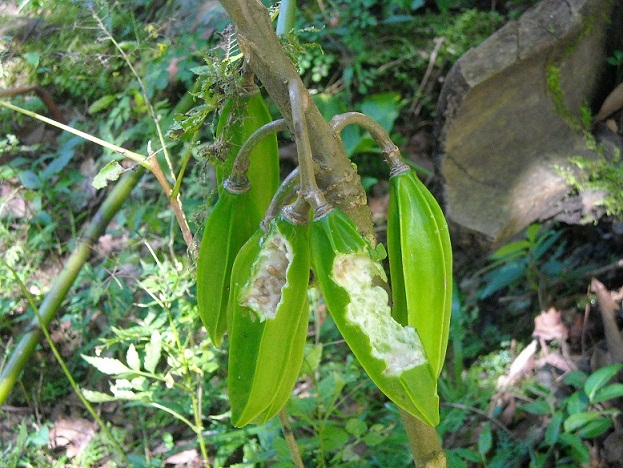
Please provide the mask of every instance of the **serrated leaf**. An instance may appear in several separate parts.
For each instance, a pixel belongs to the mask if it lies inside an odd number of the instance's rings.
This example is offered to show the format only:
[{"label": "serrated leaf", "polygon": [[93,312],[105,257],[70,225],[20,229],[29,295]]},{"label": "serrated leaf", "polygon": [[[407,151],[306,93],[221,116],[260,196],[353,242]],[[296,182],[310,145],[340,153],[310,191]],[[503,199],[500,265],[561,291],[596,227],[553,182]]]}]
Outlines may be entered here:
[{"label": "serrated leaf", "polygon": [[82,358],[86,360],[90,364],[101,372],[108,375],[118,375],[132,373],[131,369],[118,360],[113,358],[99,357],[95,357],[82,355]]},{"label": "serrated leaf", "polygon": [[594,404],[609,400],[614,398],[623,397],[623,384],[619,383],[615,383],[606,386],[597,391],[592,401],[593,405]]},{"label": "serrated leaf", "polygon": [[347,431],[351,434],[356,437],[360,437],[367,431],[367,426],[365,422],[357,418],[352,419],[348,420],[345,427]]},{"label": "serrated leaf", "polygon": [[136,394],[132,388],[133,387],[130,381],[124,379],[120,379],[115,382],[115,384],[110,387],[111,391],[115,397],[119,399],[132,400],[139,400],[145,394],[141,393]]},{"label": "serrated leaf", "polygon": [[157,366],[161,357],[162,345],[162,339],[160,334],[158,330],[153,330],[150,341],[145,347],[145,354],[144,365],[145,369],[149,372],[154,373]]},{"label": "serrated leaf", "polygon": [[116,181],[119,177],[123,170],[122,166],[116,161],[111,161],[103,167],[94,178],[92,182],[92,186],[97,189],[103,188],[107,186],[109,181]]},{"label": "serrated leaf", "polygon": [[614,364],[602,368],[592,373],[587,379],[584,385],[584,390],[589,398],[589,401],[593,402],[596,392],[602,388],[623,368],[623,364]]},{"label": "serrated leaf", "polygon": [[128,365],[131,369],[136,371],[140,371],[140,359],[137,351],[134,345],[135,344],[131,344],[126,354],[126,360]]},{"label": "serrated leaf", "polygon": [[89,390],[87,389],[81,389],[82,393],[85,398],[89,401],[94,403],[98,403],[114,401],[118,398],[102,392]]}]

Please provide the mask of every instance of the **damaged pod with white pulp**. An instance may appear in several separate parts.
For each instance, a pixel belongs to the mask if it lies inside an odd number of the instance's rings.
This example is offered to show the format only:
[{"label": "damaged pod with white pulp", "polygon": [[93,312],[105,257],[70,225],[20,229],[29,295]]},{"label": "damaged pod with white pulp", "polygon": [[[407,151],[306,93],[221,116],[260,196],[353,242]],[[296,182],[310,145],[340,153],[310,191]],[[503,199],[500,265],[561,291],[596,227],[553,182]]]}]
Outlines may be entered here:
[{"label": "damaged pod with white pulp", "polygon": [[199,316],[207,330],[211,340],[216,347],[220,346],[222,338],[227,329],[227,308],[229,299],[231,270],[235,259],[240,249],[253,233],[257,227],[257,220],[248,214],[255,209],[255,205],[248,190],[241,193],[233,193],[228,190],[224,189],[208,218],[205,226],[197,262],[197,300]]},{"label": "damaged pod with white pulp", "polygon": [[326,304],[340,332],[358,360],[371,379],[387,397],[400,407],[429,425],[434,426],[439,423],[439,404],[436,379],[423,348],[421,340],[413,327],[401,325],[392,318],[386,286],[386,276],[380,262],[381,256],[358,232],[352,221],[340,209],[335,208],[313,221],[311,233],[312,268],[320,285]]},{"label": "damaged pod with white pulp", "polygon": [[439,204],[413,171],[408,169],[390,177],[390,200],[387,228],[387,239],[390,268],[394,318],[400,323],[412,326],[417,330],[434,373],[437,378],[443,366],[448,342],[452,295],[452,253],[447,223]]},{"label": "damaged pod with white pulp", "polygon": [[302,225],[291,221],[282,213],[271,222],[265,235],[255,234],[240,251],[232,273],[231,294],[228,312],[231,318],[229,341],[228,384],[232,424],[241,427],[252,422],[262,424],[276,415],[286,403],[296,382],[303,360],[309,314],[307,294],[310,269],[309,223]]}]

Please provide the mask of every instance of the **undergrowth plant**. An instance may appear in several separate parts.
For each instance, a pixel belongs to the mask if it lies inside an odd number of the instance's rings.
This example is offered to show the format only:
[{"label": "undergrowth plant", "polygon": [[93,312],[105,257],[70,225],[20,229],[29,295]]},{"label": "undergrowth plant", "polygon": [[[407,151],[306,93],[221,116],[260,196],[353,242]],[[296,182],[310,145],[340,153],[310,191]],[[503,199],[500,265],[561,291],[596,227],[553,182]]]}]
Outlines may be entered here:
[{"label": "undergrowth plant", "polygon": [[[85,269],[94,286],[81,288],[70,301],[71,312],[92,301],[88,310],[101,306],[117,320],[102,341],[80,350],[88,364],[107,375],[104,384],[90,385],[86,395],[95,401],[120,402],[127,414],[148,415],[150,424],[160,421],[151,410],[158,409],[182,422],[196,435],[204,460],[219,466],[234,462],[301,464],[301,460],[321,466],[367,462],[374,466],[399,466],[412,460],[401,451],[410,442],[415,459],[444,463],[435,427],[439,419],[437,395],[458,397],[463,383],[437,387],[448,341],[451,276],[450,250],[444,218],[437,205],[403,160],[389,137],[402,107],[415,96],[387,92],[366,96],[354,109],[377,120],[377,125],[359,113],[348,112],[355,95],[379,89],[387,76],[402,83],[412,79],[412,63],[419,74],[433,61],[405,42],[399,49],[370,50],[347,63],[338,49],[302,48],[298,71],[273,39],[263,9],[250,20],[245,2],[223,2],[234,20],[238,35],[225,34],[224,47],[191,71],[192,55],[181,79],[200,104],[178,113],[169,135],[175,142],[163,139],[166,129],[153,126],[167,110],[165,65],[187,44],[172,44],[158,34],[156,26],[138,27],[139,21],[121,22],[114,8],[99,11],[98,39],[103,39],[114,76],[84,110],[91,119],[103,118],[91,140],[108,148],[98,162],[97,186],[104,186],[140,166],[152,171],[171,204],[143,207],[121,223],[138,236],[149,237],[151,229],[171,229],[166,262],[160,252],[141,263],[137,294],[126,291],[127,278],[108,291],[100,281],[118,282],[101,270]],[[423,2],[383,2],[383,20],[370,1],[331,6],[334,10],[358,8],[357,20],[326,31],[304,30],[299,36],[336,36],[353,50],[362,48],[362,32],[368,28],[426,27],[445,36],[434,66],[453,60],[476,40],[487,36],[503,20],[495,13],[466,12],[452,23],[434,15],[412,18]],[[48,206],[62,206],[68,214],[68,224],[40,215],[41,233],[27,245],[60,246],[59,255],[70,249],[85,220],[76,208],[83,200],[71,196],[81,176],[72,177],[69,161],[81,147],[73,136],[63,142],[59,156],[41,155],[33,167],[18,162],[12,168],[28,190],[36,194],[53,181],[62,180]],[[365,204],[365,189],[391,174],[393,217],[388,235],[390,278],[383,267],[385,249],[374,238],[370,214]],[[557,237],[530,231],[530,244],[516,248],[519,253],[498,260],[521,263],[522,273],[536,274],[537,262]],[[173,227],[164,219],[174,211],[191,254],[198,250],[197,310],[193,305],[192,267],[175,259]],[[274,132],[291,137],[297,145],[297,170],[280,185],[275,159]],[[71,82],[55,82],[73,94],[97,93],[96,86],[85,91],[81,79],[89,73],[104,81],[98,64],[84,64]],[[390,165],[362,179],[351,163],[363,155],[387,160]],[[351,96],[309,95],[297,78],[301,70],[308,84],[327,89],[338,80]],[[210,172],[189,183],[187,165],[193,166],[192,155],[202,164],[211,161],[218,186],[211,194]],[[483,463],[491,454],[491,428],[481,432],[476,450],[462,458]],[[34,49],[26,57],[32,73],[46,76],[50,58]],[[184,207],[207,218],[205,231],[185,221]],[[148,64],[124,81],[115,73],[138,62]],[[224,360],[228,358],[230,410],[223,397]],[[176,440],[165,432],[161,437],[172,452]],[[196,329],[198,313],[212,339]],[[120,323],[129,309],[136,323]],[[314,273],[314,285],[308,296],[310,266]],[[17,143],[7,138],[5,151],[13,151]],[[132,458],[138,463],[151,463],[148,455]],[[214,140],[207,143],[210,125],[216,131]],[[439,8],[446,12],[453,2],[439,2]],[[92,44],[94,54],[102,54],[101,44]],[[327,305],[330,319],[317,313]],[[412,260],[416,253],[425,269]],[[244,427],[233,430],[228,421]],[[120,165],[123,156],[133,162]],[[283,316],[296,308],[298,315]],[[154,135],[151,143],[143,135]]]}]

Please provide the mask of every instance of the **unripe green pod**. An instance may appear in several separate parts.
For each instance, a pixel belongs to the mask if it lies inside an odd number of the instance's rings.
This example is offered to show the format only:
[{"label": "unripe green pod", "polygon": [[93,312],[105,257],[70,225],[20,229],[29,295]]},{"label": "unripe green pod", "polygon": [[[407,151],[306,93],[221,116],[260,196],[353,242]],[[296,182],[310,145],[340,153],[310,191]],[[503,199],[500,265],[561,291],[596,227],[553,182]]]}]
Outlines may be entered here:
[{"label": "unripe green pod", "polygon": [[229,299],[231,270],[235,259],[240,249],[249,238],[257,227],[257,221],[249,213],[255,211],[255,206],[248,191],[243,193],[232,193],[227,190],[223,190],[206,223],[197,261],[197,301],[199,315],[209,334],[210,338],[215,346],[220,346],[222,338],[227,329],[227,307]]},{"label": "unripe green pod", "polygon": [[255,234],[241,251],[235,263],[232,275],[232,291],[229,307],[231,315],[228,379],[229,397],[232,409],[231,421],[233,425],[240,427],[252,422],[262,424],[277,414],[287,401],[296,381],[302,364],[309,312],[307,298],[310,267],[309,234],[309,224],[298,225],[281,215],[271,221],[267,232],[259,238]]},{"label": "unripe green pod", "polygon": [[373,250],[359,233],[350,219],[338,209],[333,209],[313,221],[311,235],[312,257],[312,267],[319,283],[327,306],[341,334],[366,372],[383,393],[404,410],[432,426],[439,424],[439,403],[436,378],[428,361],[421,341],[414,327],[401,325],[392,318],[386,290],[386,277],[380,261],[378,250]]},{"label": "unripe green pod", "polygon": [[[234,99],[230,99],[225,103],[218,122],[216,135],[219,141],[226,145],[227,152],[223,157],[223,163],[215,165],[219,192],[223,192],[222,185],[231,173],[234,161],[241,147],[254,132],[264,125],[272,121],[271,115],[259,89],[255,88],[256,92],[238,96]],[[272,134],[264,138],[255,146],[250,155],[250,164],[246,174],[251,185],[250,194],[258,209],[258,216],[257,225],[261,221],[280,183],[278,145],[276,135]]]},{"label": "unripe green pod", "polygon": [[394,316],[398,322],[412,326],[417,330],[436,378],[443,367],[448,341],[452,295],[452,253],[447,223],[440,207],[432,195],[411,169],[392,176],[390,180],[390,201],[387,228],[387,240],[392,284],[393,306]]}]

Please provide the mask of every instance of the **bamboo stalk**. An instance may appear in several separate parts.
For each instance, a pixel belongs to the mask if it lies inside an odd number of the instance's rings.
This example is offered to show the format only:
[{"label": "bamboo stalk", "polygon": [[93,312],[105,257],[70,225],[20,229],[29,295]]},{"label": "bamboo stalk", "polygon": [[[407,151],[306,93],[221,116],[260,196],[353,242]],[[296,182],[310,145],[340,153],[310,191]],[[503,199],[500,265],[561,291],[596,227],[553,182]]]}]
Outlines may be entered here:
[{"label": "bamboo stalk", "polygon": [[24,368],[29,361],[32,354],[41,337],[41,326],[47,327],[57,311],[83,266],[87,261],[93,245],[104,232],[107,226],[123,204],[140,179],[144,171],[140,166],[137,169],[127,172],[110,192],[78,240],[76,247],[67,260],[62,270],[41,304],[39,310],[41,325],[36,317],[32,319],[0,374],[0,405],[5,402]]}]

